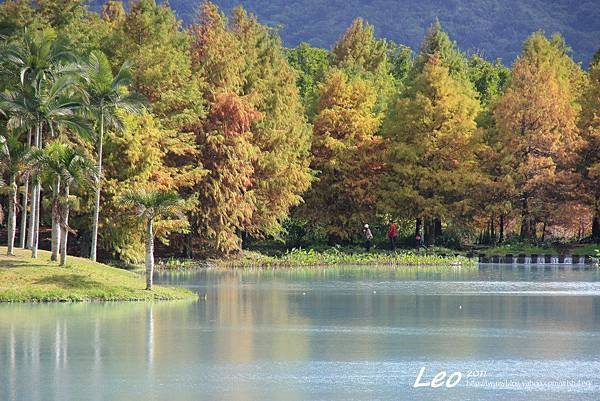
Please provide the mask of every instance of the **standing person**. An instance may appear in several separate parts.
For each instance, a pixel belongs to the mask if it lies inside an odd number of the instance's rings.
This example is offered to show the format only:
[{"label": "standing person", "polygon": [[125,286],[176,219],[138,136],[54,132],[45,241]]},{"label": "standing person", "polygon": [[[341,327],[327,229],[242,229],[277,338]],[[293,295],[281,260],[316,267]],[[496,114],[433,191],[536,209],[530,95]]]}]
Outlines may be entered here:
[{"label": "standing person", "polygon": [[415,238],[417,250],[418,252],[423,247],[424,243],[423,232],[422,227],[417,234]]},{"label": "standing person", "polygon": [[364,227],[363,231],[365,238],[365,249],[368,253],[369,252],[372,244],[373,236],[368,224],[365,224]]},{"label": "standing person", "polygon": [[389,227],[388,233],[388,237],[390,245],[390,250],[395,252],[396,248],[396,240],[398,233],[398,229],[396,223],[392,222]]}]

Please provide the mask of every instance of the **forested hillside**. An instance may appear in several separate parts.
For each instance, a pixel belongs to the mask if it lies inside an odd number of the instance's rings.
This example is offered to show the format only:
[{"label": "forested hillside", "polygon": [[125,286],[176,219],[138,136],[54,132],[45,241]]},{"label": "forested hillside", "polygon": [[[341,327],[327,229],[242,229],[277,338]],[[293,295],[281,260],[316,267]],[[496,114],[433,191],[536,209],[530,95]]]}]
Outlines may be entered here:
[{"label": "forested hillside", "polygon": [[[600,44],[600,6],[595,0],[429,0],[298,0],[294,1],[276,0],[216,0],[217,4],[227,11],[240,4],[259,17],[262,22],[272,26],[282,25],[281,34],[285,45],[292,47],[305,40],[314,46],[329,48],[355,17],[362,17],[375,26],[376,34],[416,49],[427,28],[437,16],[446,30],[458,43],[461,49],[470,52],[479,52],[489,59],[501,58],[506,65],[510,65],[519,53],[522,42],[534,31],[542,29],[549,33],[560,32],[573,49],[573,58],[587,66],[593,53]],[[199,0],[170,0],[169,4],[186,23],[192,22]],[[96,4],[102,0],[94,0]]]}]

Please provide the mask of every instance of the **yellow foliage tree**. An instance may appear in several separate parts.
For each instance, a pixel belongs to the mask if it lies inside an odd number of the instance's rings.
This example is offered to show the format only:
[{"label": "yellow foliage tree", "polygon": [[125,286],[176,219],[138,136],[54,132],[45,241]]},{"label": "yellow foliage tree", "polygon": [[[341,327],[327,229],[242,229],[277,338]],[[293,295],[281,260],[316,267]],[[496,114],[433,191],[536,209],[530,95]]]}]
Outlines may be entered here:
[{"label": "yellow foliage tree", "polygon": [[521,211],[521,239],[536,239],[536,225],[542,222],[545,232],[546,223],[559,204],[565,201],[578,181],[574,168],[578,148],[580,144],[579,132],[576,125],[579,106],[575,102],[582,78],[580,69],[568,56],[566,45],[560,36],[556,35],[550,40],[540,32],[532,35],[525,43],[524,50],[513,66],[511,83],[495,109],[494,114],[506,150],[511,154],[511,173],[517,190],[515,207]]},{"label": "yellow foliage tree", "polygon": [[377,192],[375,191],[382,164],[380,156],[382,140],[376,134],[380,126],[382,116],[375,112],[376,95],[369,82],[359,78],[349,78],[345,72],[334,69],[321,86],[319,94],[318,111],[314,121],[311,168],[317,172],[318,179],[306,195],[306,203],[301,210],[302,214],[324,230],[332,242],[351,240],[361,231],[362,225],[374,219]]},{"label": "yellow foliage tree", "polygon": [[479,110],[479,105],[471,88],[450,76],[448,69],[435,53],[412,81],[406,92],[400,96],[384,131],[387,142],[386,171],[381,183],[380,209],[395,217],[409,217],[416,220],[418,232],[422,221],[425,226],[425,238],[431,245],[441,233],[441,220],[457,221],[472,213],[472,199],[470,194],[479,176],[476,167],[475,152],[478,141],[475,119]]}]

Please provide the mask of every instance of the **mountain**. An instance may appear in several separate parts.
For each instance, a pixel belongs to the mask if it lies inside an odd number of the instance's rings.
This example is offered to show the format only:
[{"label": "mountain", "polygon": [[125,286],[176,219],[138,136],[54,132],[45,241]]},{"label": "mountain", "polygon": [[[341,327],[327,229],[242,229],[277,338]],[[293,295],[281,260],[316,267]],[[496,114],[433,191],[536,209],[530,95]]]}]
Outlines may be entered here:
[{"label": "mountain", "polygon": [[[523,42],[530,33],[542,29],[547,33],[560,32],[572,49],[574,59],[587,66],[593,54],[600,46],[600,5],[598,0],[296,0],[214,0],[226,12],[240,4],[253,13],[264,23],[274,26],[280,26],[280,33],[286,46],[292,47],[304,41],[319,47],[331,48],[336,39],[356,17],[363,17],[374,26],[378,35],[417,49],[427,27],[438,17],[443,27],[465,52],[477,52],[489,59],[501,58],[505,64],[510,65],[519,53]],[[192,22],[199,0],[168,0],[184,23]]]}]

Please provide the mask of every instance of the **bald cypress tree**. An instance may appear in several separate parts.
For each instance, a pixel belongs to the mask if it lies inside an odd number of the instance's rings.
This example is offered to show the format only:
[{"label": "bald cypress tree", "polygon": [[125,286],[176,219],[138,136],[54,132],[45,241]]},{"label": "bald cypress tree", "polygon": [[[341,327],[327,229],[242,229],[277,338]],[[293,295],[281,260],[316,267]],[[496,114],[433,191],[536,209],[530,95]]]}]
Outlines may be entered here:
[{"label": "bald cypress tree", "polygon": [[142,95],[152,104],[151,111],[159,122],[169,148],[165,156],[165,165],[171,167],[176,180],[173,184],[179,189],[191,188],[204,174],[201,164],[193,163],[198,151],[192,129],[203,118],[205,111],[201,89],[204,84],[201,76],[192,74],[192,61],[190,55],[190,44],[188,35],[181,30],[180,23],[168,5],[159,5],[153,0],[140,0],[132,5],[126,16],[115,21],[110,39],[106,42],[104,50],[113,64],[129,60],[133,66],[132,74],[134,90]]},{"label": "bald cypress tree", "polygon": [[230,22],[215,5],[207,2],[201,5],[199,20],[190,30],[195,71],[207,84],[202,92],[209,111],[208,118],[197,126],[196,137],[201,150],[200,157],[209,173],[197,186],[201,205],[191,226],[195,225],[200,240],[221,253],[240,250],[240,233],[245,232],[258,237],[277,234],[291,207],[301,203],[301,194],[309,187],[311,176],[308,166],[310,133],[296,84],[297,73],[290,67],[278,37],[241,8],[236,9]]},{"label": "bald cypress tree", "polygon": [[241,43],[228,27],[226,18],[214,4],[205,2],[200,7],[197,21],[189,28],[194,73],[202,77],[206,84],[202,89],[202,95],[205,100],[208,113],[207,118],[195,126],[196,141],[199,147],[198,162],[205,166],[207,173],[194,188],[199,197],[198,208],[191,213],[192,237],[192,246],[197,245],[204,251],[228,253],[240,249],[239,233],[248,226],[256,209],[256,200],[253,178],[255,171],[254,165],[259,155],[259,148],[253,143],[252,124],[261,117],[248,97],[242,95],[242,71],[245,66]]},{"label": "bald cypress tree", "polygon": [[578,110],[577,100],[581,77],[581,70],[571,59],[563,39],[557,35],[548,40],[540,31],[527,38],[522,53],[513,66],[511,82],[494,111],[497,126],[501,133],[504,146],[511,154],[511,170],[517,191],[515,205],[521,213],[521,239],[535,239],[537,234],[536,227],[538,223],[547,223],[558,206],[567,200],[578,180],[575,168],[577,151],[580,144],[579,132],[576,125]]},{"label": "bald cypress tree", "polygon": [[377,180],[382,168],[381,153],[381,138],[377,134],[383,116],[375,111],[377,95],[369,82],[359,77],[350,77],[343,71],[334,68],[319,89],[318,112],[314,120],[311,168],[317,172],[317,180],[305,197],[307,203],[301,208],[302,215],[314,223],[313,227],[318,227],[325,231],[331,242],[351,241],[361,229],[364,223],[373,221],[375,214]]},{"label": "bald cypress tree", "polygon": [[307,123],[296,82],[297,74],[288,62],[278,35],[257,21],[255,17],[246,13],[242,8],[236,8],[231,23],[232,31],[241,43],[245,64],[242,77],[244,84],[240,94],[247,97],[262,116],[252,124],[253,142],[260,150],[260,156],[256,161],[253,179],[256,202],[256,209],[246,231],[255,236],[275,235],[282,229],[281,223],[286,218],[291,207],[298,205],[302,200],[301,195],[308,189],[311,179],[309,167],[310,128]]},{"label": "bald cypress tree", "polygon": [[331,53],[333,65],[339,68],[361,69],[375,74],[387,69],[387,49],[385,41],[376,38],[374,32],[374,27],[366,22],[361,18],[357,18],[352,23],[338,40],[335,45]]},{"label": "bald cypress tree", "polygon": [[583,185],[585,197],[585,203],[593,210],[592,233],[593,240],[600,243],[600,57],[598,52],[590,67],[589,73],[581,101],[582,108],[578,124],[581,131],[583,143],[580,155],[580,171],[583,177]]},{"label": "bald cypress tree", "polygon": [[475,157],[477,143],[475,119],[479,110],[479,105],[471,88],[452,76],[436,52],[422,67],[422,71],[415,76],[404,94],[400,96],[385,126],[384,135],[387,141],[386,168],[380,187],[380,210],[395,217],[409,217],[417,220],[417,225],[424,224],[428,243],[433,244],[440,233],[442,221],[459,221],[472,213],[471,189],[478,180]]}]

